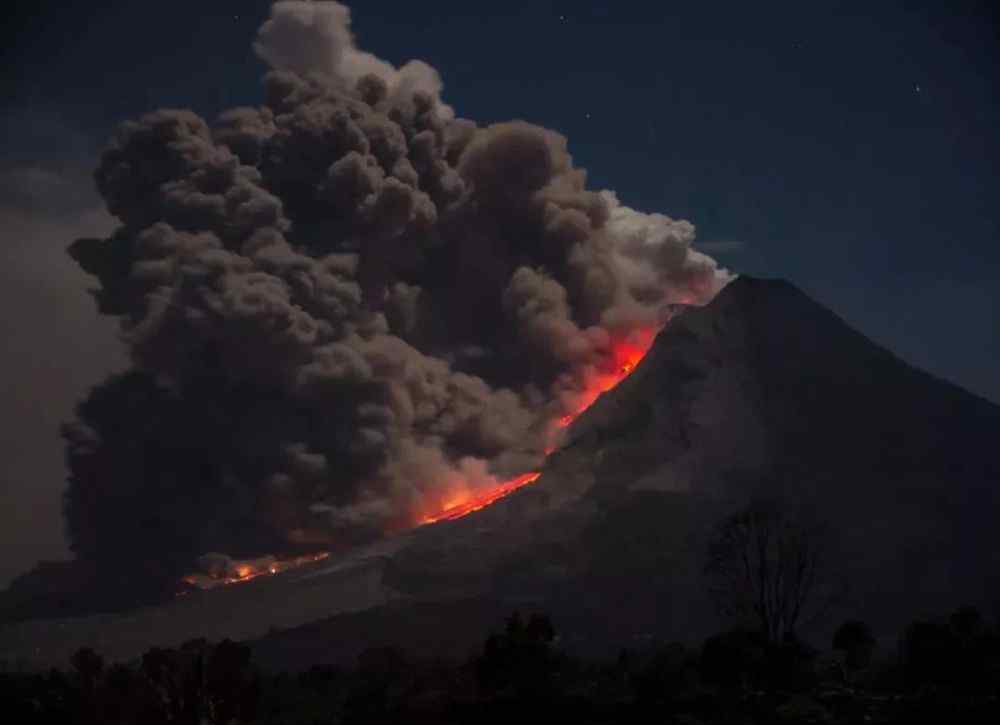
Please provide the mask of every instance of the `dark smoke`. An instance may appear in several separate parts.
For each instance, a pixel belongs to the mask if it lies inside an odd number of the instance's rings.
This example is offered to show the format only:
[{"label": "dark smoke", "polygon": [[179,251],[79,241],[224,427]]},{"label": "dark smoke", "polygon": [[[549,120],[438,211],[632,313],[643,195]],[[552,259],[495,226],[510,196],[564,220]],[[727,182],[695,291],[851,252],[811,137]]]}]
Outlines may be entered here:
[{"label": "dark smoke", "polygon": [[209,551],[239,558],[316,549],[411,525],[421,513],[459,487],[483,487],[540,465],[555,419],[574,408],[574,400],[608,361],[612,342],[665,323],[674,305],[706,303],[729,277],[691,247],[695,229],[688,223],[626,209],[611,192],[587,191],[585,171],[574,167],[563,135],[519,120],[479,128],[442,103],[438,73],[418,60],[398,69],[353,47],[347,8],[332,2],[277,2],[254,47],[272,69],[264,78],[265,105],[226,111],[211,125],[189,110],[161,110],[122,124],[96,171],[98,189],[121,226],[109,239],[79,239],[69,252],[100,284],[95,294],[101,313],[118,317],[134,366],[96,389],[65,428],[71,472],[66,507],[69,534],[77,557],[110,569],[141,568],[175,576]]}]

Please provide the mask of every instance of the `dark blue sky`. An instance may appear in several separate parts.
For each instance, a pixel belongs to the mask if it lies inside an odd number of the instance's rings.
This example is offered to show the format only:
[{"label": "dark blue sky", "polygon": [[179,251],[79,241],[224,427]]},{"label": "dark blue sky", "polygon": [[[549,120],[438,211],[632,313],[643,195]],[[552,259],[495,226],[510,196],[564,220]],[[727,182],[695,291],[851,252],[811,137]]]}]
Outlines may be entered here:
[{"label": "dark blue sky", "polygon": [[[352,6],[358,45],[396,63],[418,56],[442,71],[446,98],[462,115],[484,122],[521,117],[565,132],[578,163],[589,170],[592,186],[614,188],[627,205],[691,219],[715,256],[738,271],[788,277],[903,357],[999,401],[1000,234],[998,230],[998,181],[997,25],[987,3],[958,2],[810,3],[510,2],[495,4],[445,1],[418,3],[367,0]],[[72,143],[99,146],[120,119],[163,105],[190,106],[208,116],[227,106],[257,102],[261,69],[249,45],[268,8],[266,0],[215,0],[211,3],[178,1],[167,3],[106,2],[100,8],[33,2],[3,60],[14,89],[5,117],[6,142],[20,155],[79,153],[53,143],[39,118],[54,116],[81,133]],[[25,140],[24,124],[37,126]]]},{"label": "dark blue sky", "polygon": [[[589,170],[592,188],[613,188],[627,205],[691,220],[706,250],[735,271],[788,278],[908,361],[1000,402],[1000,184],[998,176],[998,18],[986,2],[631,2],[399,2],[364,0],[352,6],[358,45],[394,63],[419,57],[439,69],[445,82],[444,97],[460,114],[483,123],[521,117],[567,134],[577,164]],[[2,304],[37,310],[4,327],[5,337],[27,341],[4,378],[15,379],[40,365],[30,330],[47,329],[48,359],[68,346],[56,321],[91,319],[85,278],[67,265],[36,284],[25,271],[56,261],[94,198],[86,176],[117,121],[157,107],[183,105],[210,117],[222,108],[259,102],[262,67],[250,50],[255,31],[267,13],[268,0],[70,3],[19,2],[1,45],[4,100],[0,112],[0,211],[4,215]],[[67,415],[73,398],[103,375],[114,339],[106,326],[100,344],[86,342],[73,383],[50,405],[53,421]],[[58,196],[43,196],[35,186],[21,172],[31,166],[63,173]],[[8,212],[28,226],[62,220],[23,245],[7,221]],[[58,437],[46,421],[49,450],[58,457]],[[36,470],[28,456],[9,479]],[[19,402],[24,411],[40,408],[32,396]],[[7,448],[33,451],[12,438]]]}]

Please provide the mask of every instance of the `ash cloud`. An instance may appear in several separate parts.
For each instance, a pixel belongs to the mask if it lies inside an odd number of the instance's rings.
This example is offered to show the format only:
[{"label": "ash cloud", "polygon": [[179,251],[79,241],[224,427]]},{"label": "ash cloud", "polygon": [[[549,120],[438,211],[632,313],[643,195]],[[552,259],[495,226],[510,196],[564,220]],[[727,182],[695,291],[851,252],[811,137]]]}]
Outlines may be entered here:
[{"label": "ash cloud", "polygon": [[95,297],[102,314],[118,317],[133,367],[95,390],[65,429],[71,473],[66,509],[72,546],[80,558],[100,563],[154,557],[163,571],[181,571],[208,551],[240,558],[313,549],[409,526],[460,490],[482,488],[541,464],[556,418],[572,410],[585,380],[612,362],[613,342],[663,325],[678,304],[705,304],[729,278],[711,259],[693,249],[694,229],[690,223],[626,208],[612,192],[587,190],[585,171],[575,167],[563,135],[520,120],[479,127],[443,103],[441,76],[421,60],[397,68],[354,47],[348,8],[333,2],[276,2],[254,45],[268,66],[263,107],[231,109],[211,123],[189,110],[165,109],[123,123],[96,170],[97,187],[120,226],[109,238],[75,241],[69,254],[100,282]]}]

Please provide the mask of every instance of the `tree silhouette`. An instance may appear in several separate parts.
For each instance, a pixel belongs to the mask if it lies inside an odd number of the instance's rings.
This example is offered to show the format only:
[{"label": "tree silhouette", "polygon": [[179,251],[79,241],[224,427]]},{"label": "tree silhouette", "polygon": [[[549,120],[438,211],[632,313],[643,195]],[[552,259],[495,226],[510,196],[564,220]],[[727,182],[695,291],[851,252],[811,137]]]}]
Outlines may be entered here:
[{"label": "tree silhouette", "polygon": [[215,646],[207,660],[205,677],[210,719],[214,722],[226,723],[251,721],[256,710],[259,697],[259,687],[258,676],[251,663],[251,650],[247,645],[226,639]]},{"label": "tree silhouette", "polygon": [[103,658],[91,648],[81,648],[71,656],[70,662],[77,676],[81,692],[84,717],[81,721],[86,724],[100,722],[99,711],[99,692],[105,665]]},{"label": "tree silhouette", "polygon": [[901,653],[905,679],[907,687],[915,690],[930,686],[952,685],[957,680],[960,661],[959,640],[947,623],[941,621],[919,620],[911,623],[904,632],[901,643]]},{"label": "tree silhouette", "polygon": [[828,591],[827,529],[822,524],[808,524],[794,520],[776,502],[758,502],[722,521],[716,528],[710,540],[706,571],[711,581],[710,592],[723,615],[737,617],[754,617],[770,643],[780,643],[794,636],[796,627],[807,614],[814,617],[824,612],[833,601],[832,592]]},{"label": "tree silhouette", "polygon": [[526,621],[516,612],[507,619],[503,633],[490,635],[485,643],[482,655],[477,660],[477,673],[480,685],[485,692],[513,694],[522,697],[538,697],[550,692],[555,666],[555,658],[550,645],[555,639],[555,630],[547,615],[534,614]]},{"label": "tree silhouette", "polygon": [[858,620],[848,620],[841,624],[835,632],[832,641],[833,649],[843,653],[843,660],[845,680],[849,680],[850,674],[866,668],[870,663],[876,641],[868,625]]},{"label": "tree silhouette", "polygon": [[92,649],[87,647],[77,650],[70,659],[71,664],[79,677],[84,689],[94,689],[99,681],[104,669],[104,661],[102,657]]},{"label": "tree silhouette", "polygon": [[966,606],[959,609],[946,618],[913,621],[906,629],[900,641],[900,653],[906,687],[912,690],[927,688],[943,688],[967,692],[996,692],[1000,687],[1000,635],[987,624],[979,612],[973,607]]}]

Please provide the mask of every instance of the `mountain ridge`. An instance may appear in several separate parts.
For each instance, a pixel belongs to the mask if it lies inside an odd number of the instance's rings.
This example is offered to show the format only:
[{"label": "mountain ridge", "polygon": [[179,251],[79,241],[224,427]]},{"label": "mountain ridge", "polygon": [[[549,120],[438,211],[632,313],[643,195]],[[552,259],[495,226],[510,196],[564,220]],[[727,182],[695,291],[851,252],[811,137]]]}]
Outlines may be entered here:
[{"label": "mountain ridge", "polygon": [[[1000,536],[992,527],[1000,508],[996,490],[1000,469],[993,453],[1000,424],[1000,406],[903,362],[788,282],[738,277],[707,306],[684,310],[661,332],[647,356],[627,379],[605,394],[568,429],[565,445],[551,455],[538,481],[465,518],[424,527],[326,563],[205,596],[195,603],[174,603],[117,618],[60,621],[60,637],[43,637],[46,621],[0,628],[0,646],[21,652],[42,648],[49,659],[98,634],[112,653],[128,657],[155,643],[148,622],[159,622],[163,638],[193,636],[254,638],[262,661],[283,667],[350,657],[391,630],[401,646],[452,655],[472,645],[483,624],[514,608],[542,609],[553,614],[568,645],[586,650],[652,639],[697,637],[720,626],[706,594],[702,571],[706,538],[719,520],[760,495],[779,499],[799,513],[828,521],[837,532],[836,563],[855,591],[844,612],[888,631],[901,619],[970,602],[989,611],[1000,603]],[[463,627],[431,626],[437,610]],[[226,619],[226,606],[254,613]]]}]

